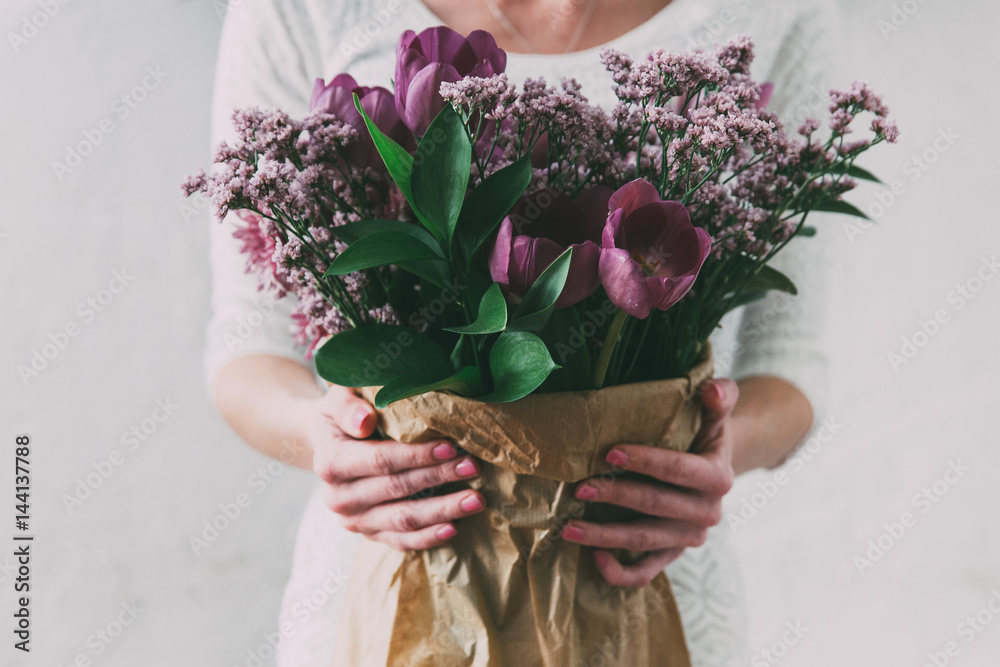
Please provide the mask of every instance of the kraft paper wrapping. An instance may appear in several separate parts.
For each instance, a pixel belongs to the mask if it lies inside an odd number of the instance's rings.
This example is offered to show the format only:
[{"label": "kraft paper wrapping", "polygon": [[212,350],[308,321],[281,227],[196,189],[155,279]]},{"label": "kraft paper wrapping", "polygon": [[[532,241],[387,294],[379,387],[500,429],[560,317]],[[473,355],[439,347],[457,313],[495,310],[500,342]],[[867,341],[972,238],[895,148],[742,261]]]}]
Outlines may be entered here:
[{"label": "kraft paper wrapping", "polygon": [[[593,562],[592,549],[561,540],[561,528],[573,517],[593,518],[596,510],[612,506],[581,502],[573,496],[576,481],[613,472],[603,458],[614,444],[628,443],[653,445],[678,450],[688,449],[700,425],[700,403],[695,399],[696,387],[712,375],[711,351],[707,346],[698,365],[684,378],[610,387],[597,390],[533,395],[511,403],[493,405],[437,391],[394,403],[379,413],[382,433],[403,443],[448,438],[480,460],[481,475],[464,486],[478,489],[485,498],[486,510],[457,522],[458,534],[442,547],[403,554],[379,543],[363,540],[354,563],[335,667],[691,667],[682,627],[670,583],[662,572],[645,588],[625,588],[608,585]],[[376,389],[365,388],[362,394],[371,401]]]}]

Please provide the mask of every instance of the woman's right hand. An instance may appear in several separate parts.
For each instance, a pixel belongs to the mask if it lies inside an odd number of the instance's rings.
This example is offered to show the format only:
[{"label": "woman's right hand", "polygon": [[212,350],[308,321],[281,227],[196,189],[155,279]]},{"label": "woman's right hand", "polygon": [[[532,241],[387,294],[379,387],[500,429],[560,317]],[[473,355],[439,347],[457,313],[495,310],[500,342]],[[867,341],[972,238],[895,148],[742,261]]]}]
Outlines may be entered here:
[{"label": "woman's right hand", "polygon": [[318,403],[307,432],[313,449],[313,470],[326,484],[326,505],[339,515],[345,528],[401,551],[429,548],[443,543],[457,533],[452,521],[482,511],[484,504],[481,494],[471,489],[445,495],[412,499],[408,497],[439,485],[469,479],[480,473],[471,456],[458,457],[456,447],[446,440],[415,444],[405,444],[389,440],[366,440],[375,430],[377,417],[374,407],[348,388],[334,385]]}]

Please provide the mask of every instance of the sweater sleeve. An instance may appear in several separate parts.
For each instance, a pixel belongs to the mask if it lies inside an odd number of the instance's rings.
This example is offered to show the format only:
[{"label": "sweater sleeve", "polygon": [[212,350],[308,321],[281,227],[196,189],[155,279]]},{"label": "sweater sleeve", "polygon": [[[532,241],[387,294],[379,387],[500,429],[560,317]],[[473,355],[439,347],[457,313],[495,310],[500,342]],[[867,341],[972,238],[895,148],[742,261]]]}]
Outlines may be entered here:
[{"label": "sweater sleeve", "polygon": [[[755,375],[777,376],[796,386],[810,401],[814,414],[813,428],[825,416],[828,404],[829,359],[826,339],[828,308],[835,241],[832,237],[839,228],[828,214],[810,213],[807,224],[818,229],[815,237],[796,237],[769,263],[776,269],[788,275],[798,288],[796,297],[775,290],[745,308],[738,333],[738,352],[733,367],[733,376],[737,379]],[[769,106],[783,119],[787,132],[795,132],[805,117],[824,118],[827,112],[827,69],[837,20],[818,3],[805,4],[784,40],[771,71],[760,79],[774,82],[774,96]]]},{"label": "sweater sleeve", "polygon": [[[307,112],[313,72],[321,71],[316,45],[316,34],[310,28],[308,14],[293,2],[278,0],[244,0],[233,5],[226,16],[221,36],[212,106],[211,133],[213,147],[233,136],[232,117],[234,109],[252,106],[282,109],[291,115],[301,117]],[[207,328],[204,367],[207,392],[213,398],[216,376],[225,365],[240,357],[253,354],[276,355],[303,362],[303,351],[294,344],[291,329],[292,296],[276,300],[268,292],[258,291],[256,275],[246,272],[246,259],[240,252],[240,242],[232,236],[237,224],[245,225],[231,213],[223,221],[212,221],[210,233],[210,260],[213,282],[211,293],[212,314]]]}]

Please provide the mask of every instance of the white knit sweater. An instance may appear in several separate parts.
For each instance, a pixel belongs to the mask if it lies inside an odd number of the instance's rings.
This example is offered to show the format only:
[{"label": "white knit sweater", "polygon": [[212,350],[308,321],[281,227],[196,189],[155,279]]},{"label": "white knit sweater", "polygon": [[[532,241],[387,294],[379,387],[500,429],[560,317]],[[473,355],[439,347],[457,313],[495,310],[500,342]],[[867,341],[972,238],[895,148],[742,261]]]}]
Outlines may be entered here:
[{"label": "white knit sweater", "polygon": [[[441,22],[418,0],[230,0],[220,49],[213,107],[213,145],[231,135],[231,111],[242,106],[278,107],[296,117],[306,114],[313,80],[349,71],[361,84],[390,86],[398,34],[408,28],[418,31]],[[771,104],[792,131],[805,116],[824,117],[827,68],[833,23],[820,0],[674,0],[649,21],[607,45],[639,57],[656,47],[672,50],[706,47],[740,33],[750,34],[756,44],[755,77],[775,83]],[[776,293],[728,316],[712,338],[718,376],[773,375],[797,385],[811,401],[816,417],[822,416],[826,400],[827,360],[823,338],[830,264],[827,222],[822,215],[809,218],[820,230],[816,238],[794,240],[772,263],[795,281],[800,293],[796,298]],[[339,593],[346,587],[337,583],[338,569],[348,577],[356,536],[344,530],[314,492],[300,530],[294,566],[282,615],[294,630],[282,645],[281,664],[291,667],[329,667],[329,647],[336,638]],[[246,354],[273,354],[301,361],[303,352],[292,343],[289,300],[274,301],[257,291],[255,277],[244,273],[245,262],[232,235],[232,223],[227,220],[211,228],[211,258],[214,280],[205,365],[210,394],[216,374],[226,363]],[[746,617],[737,567],[721,527],[715,528],[704,547],[689,550],[666,570],[674,585],[695,667],[745,665],[749,659],[746,643]],[[615,100],[596,48],[564,55],[509,54],[507,71],[512,81],[541,76],[554,83],[562,77],[575,77],[590,100],[610,107]],[[330,599],[318,608],[304,601],[329,582]]]}]

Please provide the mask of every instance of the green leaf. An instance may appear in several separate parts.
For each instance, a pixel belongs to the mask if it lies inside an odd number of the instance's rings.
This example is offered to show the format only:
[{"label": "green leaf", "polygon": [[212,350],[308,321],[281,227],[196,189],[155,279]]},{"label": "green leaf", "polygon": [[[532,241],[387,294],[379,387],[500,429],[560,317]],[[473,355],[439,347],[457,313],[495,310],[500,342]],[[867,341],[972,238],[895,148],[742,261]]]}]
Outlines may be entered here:
[{"label": "green leaf", "polygon": [[814,237],[817,232],[816,228],[811,226],[802,226],[796,233],[797,236],[806,237]]},{"label": "green leaf", "polygon": [[515,162],[493,173],[471,192],[463,205],[458,224],[459,241],[467,258],[472,258],[475,253],[490,236],[527,188],[532,174],[530,155],[525,155]]},{"label": "green leaf", "polygon": [[353,243],[359,239],[377,232],[391,231],[411,236],[429,246],[434,248],[435,238],[422,227],[416,224],[399,220],[370,219],[346,224],[330,228],[330,232],[342,241],[348,244]]},{"label": "green leaf", "polygon": [[879,178],[870,172],[858,166],[852,164],[848,166],[848,163],[844,162],[842,166],[834,170],[834,173],[843,173],[849,176],[860,180],[864,180],[880,184],[884,183]]},{"label": "green leaf", "polygon": [[411,182],[414,208],[424,216],[424,223],[446,248],[450,248],[454,232],[465,197],[471,170],[472,147],[461,118],[451,105],[446,105],[429,126],[420,141],[412,163]]},{"label": "green leaf", "polygon": [[480,399],[489,402],[506,402],[516,400],[529,394],[542,384],[553,370],[560,368],[553,360],[543,341],[535,334],[525,331],[508,331],[501,334],[491,349],[489,362],[494,384],[494,391]]},{"label": "green leaf", "polygon": [[454,370],[447,352],[430,337],[409,327],[378,324],[364,326],[334,335],[317,350],[315,357],[317,371],[322,378],[335,384],[352,387],[385,385],[398,378],[405,377],[441,378],[451,374]]},{"label": "green leaf", "polygon": [[505,328],[507,321],[507,308],[505,299],[498,284],[494,283],[487,291],[480,302],[476,321],[468,325],[454,328],[445,328],[446,331],[463,334],[487,334],[498,333]]},{"label": "green leaf", "polygon": [[760,291],[765,292],[769,290],[779,290],[793,295],[797,295],[797,289],[791,279],[781,272],[767,265],[763,265],[756,275],[746,284],[743,293]]},{"label": "green leaf", "polygon": [[871,220],[871,218],[855,206],[846,201],[840,200],[826,200],[813,205],[810,210],[844,214],[859,217],[867,220]]},{"label": "green leaf", "polygon": [[353,94],[354,105],[366,124],[373,141],[388,170],[389,174],[400,189],[407,201],[413,206],[411,186],[411,177],[413,158],[406,150],[380,130],[366,113],[361,104],[358,95]]},{"label": "green leaf", "polygon": [[539,332],[549,319],[555,303],[562,291],[568,275],[572,254],[572,248],[568,248],[546,268],[526,293],[523,299],[518,305],[509,321],[508,329]]},{"label": "green leaf", "polygon": [[441,260],[442,256],[440,249],[432,239],[433,247],[411,235],[393,231],[381,231],[364,236],[350,245],[332,261],[324,275],[343,275],[364,269],[415,260]]},{"label": "green leaf", "polygon": [[377,394],[375,398],[375,407],[381,409],[396,401],[434,391],[447,391],[464,396],[473,396],[482,392],[480,371],[475,366],[468,366],[445,378],[430,382],[416,377],[400,377],[385,385]]},{"label": "green leaf", "polygon": [[[331,232],[341,240],[349,244],[353,243],[359,239],[377,232],[392,231],[408,235],[430,247],[439,247],[434,237],[419,225],[398,220],[380,220],[375,219],[350,223],[332,228]],[[422,278],[439,287],[444,287],[451,277],[451,269],[447,261],[436,260],[415,260],[398,262],[396,266],[410,273]]]},{"label": "green leaf", "polygon": [[764,298],[768,292],[764,291],[744,291],[734,298],[733,298],[726,302],[727,313],[732,310],[739,307]]}]

